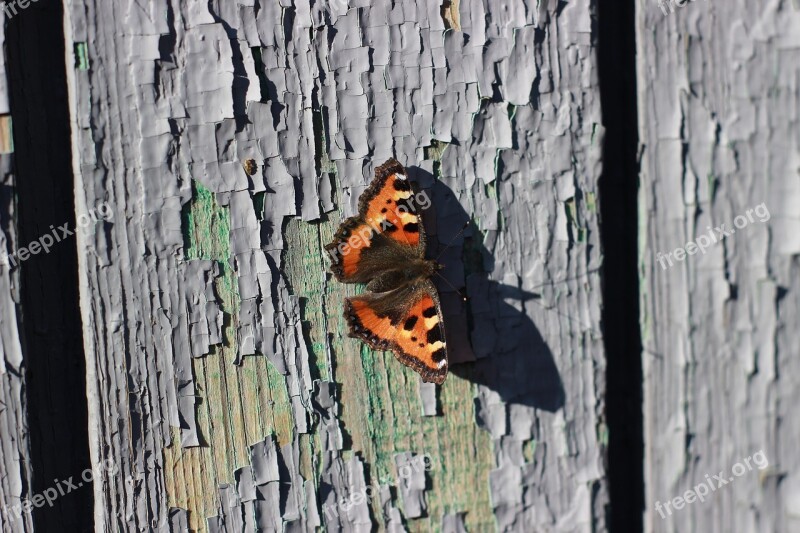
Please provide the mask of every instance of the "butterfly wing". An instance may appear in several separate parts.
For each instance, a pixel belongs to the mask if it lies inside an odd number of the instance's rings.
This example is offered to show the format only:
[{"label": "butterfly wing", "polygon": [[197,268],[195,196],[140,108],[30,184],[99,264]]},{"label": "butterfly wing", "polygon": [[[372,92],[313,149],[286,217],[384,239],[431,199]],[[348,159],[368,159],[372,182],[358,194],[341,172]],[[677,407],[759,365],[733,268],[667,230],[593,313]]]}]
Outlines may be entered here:
[{"label": "butterfly wing", "polygon": [[404,168],[393,158],[376,169],[376,177],[359,198],[359,214],[342,222],[332,242],[325,247],[331,259],[331,270],[339,281],[350,283],[366,283],[386,270],[402,268],[409,258],[424,257],[425,235],[415,198],[416,188],[408,179]]},{"label": "butterfly wing", "polygon": [[363,217],[357,216],[345,220],[339,228],[332,242],[324,247],[331,260],[331,271],[339,281],[347,283],[367,283],[389,269],[401,267],[409,255],[413,256],[413,251],[408,251],[397,246],[385,236],[364,222]]},{"label": "butterfly wing", "polygon": [[429,280],[423,279],[387,292],[379,293],[368,293],[345,300],[345,314],[350,330],[350,336],[359,338],[375,349],[391,349],[399,361],[419,373],[424,381],[441,384],[447,375],[448,363],[441,307],[435,287]]},{"label": "butterfly wing", "polygon": [[425,237],[418,209],[415,200],[417,192],[415,186],[408,178],[407,172],[401,164],[393,159],[391,159],[376,169],[374,180],[359,198],[359,213],[364,219],[366,223],[398,243],[416,249],[420,258],[424,255],[424,245]]}]

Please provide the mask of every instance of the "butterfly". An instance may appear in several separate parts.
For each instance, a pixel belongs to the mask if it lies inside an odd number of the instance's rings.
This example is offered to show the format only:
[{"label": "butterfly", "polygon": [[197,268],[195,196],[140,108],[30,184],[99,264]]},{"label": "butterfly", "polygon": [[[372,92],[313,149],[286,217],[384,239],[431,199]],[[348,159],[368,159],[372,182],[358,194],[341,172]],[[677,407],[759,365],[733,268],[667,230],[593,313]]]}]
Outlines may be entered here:
[{"label": "butterfly", "polygon": [[393,351],[399,361],[419,373],[424,381],[440,384],[446,379],[448,364],[442,311],[437,291],[430,278],[441,266],[435,261],[425,259],[426,236],[422,221],[422,210],[430,205],[430,198],[410,181],[404,167],[392,158],[376,169],[374,180],[359,198],[358,215],[342,221],[332,242],[324,247],[331,258],[331,271],[340,282],[366,284],[366,293],[345,299],[344,315],[349,327],[349,336],[358,338],[374,349]]}]

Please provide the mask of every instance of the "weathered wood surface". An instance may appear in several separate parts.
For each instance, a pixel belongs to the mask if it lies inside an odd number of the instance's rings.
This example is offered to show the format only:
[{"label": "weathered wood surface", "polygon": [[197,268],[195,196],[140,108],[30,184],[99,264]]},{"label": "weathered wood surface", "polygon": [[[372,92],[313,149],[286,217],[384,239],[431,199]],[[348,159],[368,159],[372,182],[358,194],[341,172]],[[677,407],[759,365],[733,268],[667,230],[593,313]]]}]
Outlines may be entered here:
[{"label": "weathered wood surface", "polygon": [[[231,531],[238,528],[364,530],[376,525],[415,531],[444,530],[572,531],[604,530],[607,495],[604,467],[604,354],[600,332],[599,241],[596,194],[602,136],[589,2],[463,1],[444,15],[437,2],[213,2],[69,0],[65,28],[77,59],[70,73],[77,202],[79,208],[107,201],[114,207],[114,220],[79,242],[81,300],[90,390],[90,430],[93,461],[112,458],[122,470],[95,483],[97,529]],[[345,336],[340,299],[355,290],[331,281],[320,251],[371,178],[374,167],[394,154],[434,198],[430,231],[446,244],[467,218],[471,227],[443,256],[450,282],[470,295],[468,308],[444,285],[451,360],[462,362],[439,390],[421,386],[417,377],[387,354],[373,352]],[[365,485],[381,484],[381,494],[348,510],[335,506]],[[430,470],[402,477],[405,452],[431,457]],[[259,172],[250,179],[241,168],[247,157],[259,162]]]},{"label": "weathered wood surface", "polygon": [[[92,463],[118,465],[94,482],[96,529],[105,531],[362,530],[469,531],[608,531],[606,364],[600,328],[598,185],[603,130],[600,126],[593,3],[501,0],[435,2],[344,0],[311,4],[284,0],[189,1],[68,0],[64,22],[77,216],[107,201],[114,217],[76,236],[86,357]],[[641,142],[640,259],[644,383],[645,527],[647,531],[794,531],[800,529],[797,399],[800,213],[800,11],[797,2],[690,2],[681,8],[640,0],[637,4],[639,138]],[[466,289],[467,305],[443,282],[453,373],[441,388],[424,385],[389,354],[373,352],[345,336],[340,300],[360,290],[331,281],[321,251],[371,178],[373,168],[392,155],[403,161],[434,201],[427,217],[436,255],[455,237],[442,259],[450,285]],[[64,305],[70,288],[29,262],[25,271],[0,264],[0,530],[49,530],[28,512],[9,522],[7,511],[50,484],[40,473],[71,465],[82,451],[41,447],[47,421],[69,406],[30,378],[49,361],[66,366],[60,351],[38,352],[34,346],[58,346],[59,323],[39,321],[24,300],[24,275],[51,301]],[[24,161],[12,156],[8,89],[0,82],[0,243],[9,254],[27,243],[52,221],[41,214],[20,217],[17,199],[36,195],[29,179],[62,156],[42,133],[58,121],[43,105],[53,87],[28,76],[51,47],[32,45],[43,31],[40,3],[16,14],[13,47],[17,93],[31,113],[15,132],[27,145]],[[728,483],[677,509],[673,500],[718,475]],[[60,499],[48,519],[79,516],[80,496]],[[675,250],[705,237],[706,249],[675,259]],[[260,170],[251,178],[241,168],[250,157]],[[52,366],[43,382],[57,383],[61,366]],[[736,232],[723,239],[709,228],[724,225]],[[45,187],[48,202],[67,196]]]},{"label": "weathered wood surface", "polygon": [[[797,378],[800,372],[800,264],[800,11],[796,2],[694,2],[665,13],[652,1],[638,3],[639,102],[642,151],[641,191],[643,360],[645,377],[646,531],[689,531],[786,532],[800,530],[800,455],[796,452],[800,426],[795,410],[800,400]],[[727,482],[700,501],[665,510],[664,504],[705,482],[717,474]],[[704,252],[694,249],[682,260],[660,256],[697,241],[722,224],[736,233],[706,245]]]}]

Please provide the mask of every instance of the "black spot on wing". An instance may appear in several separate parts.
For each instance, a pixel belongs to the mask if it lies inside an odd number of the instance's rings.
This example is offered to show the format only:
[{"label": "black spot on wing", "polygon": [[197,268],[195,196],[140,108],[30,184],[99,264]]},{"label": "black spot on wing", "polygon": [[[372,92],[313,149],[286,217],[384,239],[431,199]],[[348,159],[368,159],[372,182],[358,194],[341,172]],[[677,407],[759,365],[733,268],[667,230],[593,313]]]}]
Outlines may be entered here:
[{"label": "black spot on wing", "polygon": [[419,227],[417,223],[408,223],[403,226],[403,228],[405,232],[414,233],[418,233],[419,231]]},{"label": "black spot on wing", "polygon": [[391,306],[390,308],[382,312],[374,312],[380,318],[388,318],[392,326],[396,327],[402,322],[405,317],[402,311],[402,307],[398,306]]},{"label": "black spot on wing", "polygon": [[412,315],[406,320],[404,324],[404,328],[406,331],[410,331],[414,329],[414,327],[416,324],[418,319],[417,316]]},{"label": "black spot on wing", "polygon": [[432,317],[437,315],[435,307],[430,307],[426,309],[425,309],[422,314],[424,318],[432,318]]},{"label": "black spot on wing", "polygon": [[440,328],[437,325],[427,332],[427,340],[428,344],[433,344],[437,342],[442,340]]},{"label": "black spot on wing", "polygon": [[412,213],[416,213],[416,209],[414,207],[409,201],[409,199],[399,198],[401,199],[396,200],[397,206],[397,213],[403,212]]},{"label": "black spot on wing", "polygon": [[411,187],[407,179],[395,178],[393,184],[395,190],[400,191],[410,191]]},{"label": "black spot on wing", "polygon": [[439,349],[432,353],[431,356],[434,362],[438,363],[445,359],[446,357],[446,353],[444,348],[439,348]]}]

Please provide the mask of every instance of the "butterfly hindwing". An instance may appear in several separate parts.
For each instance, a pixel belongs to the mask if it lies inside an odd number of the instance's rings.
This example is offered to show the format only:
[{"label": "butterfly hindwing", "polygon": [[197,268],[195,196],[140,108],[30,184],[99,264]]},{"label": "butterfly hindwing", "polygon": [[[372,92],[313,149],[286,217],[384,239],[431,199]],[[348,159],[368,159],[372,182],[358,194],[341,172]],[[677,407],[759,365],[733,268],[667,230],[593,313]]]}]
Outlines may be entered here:
[{"label": "butterfly hindwing", "polygon": [[351,335],[361,339],[375,349],[392,350],[399,361],[417,371],[425,382],[442,383],[446,377],[448,366],[445,337],[440,304],[435,288],[429,280],[422,279],[385,293],[369,293],[346,299],[345,312]]}]

